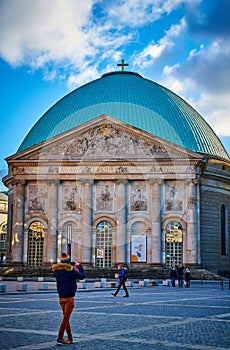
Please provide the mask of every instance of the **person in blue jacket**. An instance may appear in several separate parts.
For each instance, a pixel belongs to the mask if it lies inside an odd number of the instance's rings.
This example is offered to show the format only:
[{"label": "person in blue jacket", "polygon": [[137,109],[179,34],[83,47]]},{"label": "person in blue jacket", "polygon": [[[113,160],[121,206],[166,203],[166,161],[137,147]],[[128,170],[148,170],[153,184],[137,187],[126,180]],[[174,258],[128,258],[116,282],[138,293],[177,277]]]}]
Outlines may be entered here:
[{"label": "person in blue jacket", "polygon": [[116,276],[114,277],[118,278],[119,282],[119,284],[115,293],[110,293],[115,297],[116,297],[121,287],[122,286],[125,292],[126,293],[124,297],[129,297],[129,294],[126,286],[125,283],[127,280],[127,278],[125,270],[122,265],[123,264],[118,264],[119,273],[114,275]]},{"label": "person in blue jacket", "polygon": [[[57,291],[59,295],[59,301],[63,314],[63,318],[59,330],[57,341],[57,345],[64,345],[73,343],[73,339],[72,334],[70,323],[70,317],[72,312],[74,308],[74,297],[77,290],[77,280],[81,280],[85,278],[85,274],[84,269],[81,264],[75,262],[76,267],[70,264],[71,260],[70,256],[66,253],[62,253],[61,262],[56,264],[52,266],[52,269],[57,282]],[[64,338],[64,332],[66,331],[68,338],[66,341]]]}]

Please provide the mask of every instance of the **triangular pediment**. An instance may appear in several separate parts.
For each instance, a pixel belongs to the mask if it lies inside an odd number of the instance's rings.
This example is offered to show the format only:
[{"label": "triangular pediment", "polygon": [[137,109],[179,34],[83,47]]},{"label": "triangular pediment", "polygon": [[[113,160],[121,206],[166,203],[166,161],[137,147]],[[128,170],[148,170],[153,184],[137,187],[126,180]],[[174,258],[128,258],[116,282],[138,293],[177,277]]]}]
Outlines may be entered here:
[{"label": "triangular pediment", "polygon": [[164,158],[183,158],[183,156],[195,158],[200,158],[196,153],[186,150],[181,147],[174,145],[169,142],[152,135],[144,131],[106,115],[102,115],[94,119],[79,126],[78,127],[22,152],[13,156],[14,160],[43,160],[77,160],[120,159],[141,159]]}]

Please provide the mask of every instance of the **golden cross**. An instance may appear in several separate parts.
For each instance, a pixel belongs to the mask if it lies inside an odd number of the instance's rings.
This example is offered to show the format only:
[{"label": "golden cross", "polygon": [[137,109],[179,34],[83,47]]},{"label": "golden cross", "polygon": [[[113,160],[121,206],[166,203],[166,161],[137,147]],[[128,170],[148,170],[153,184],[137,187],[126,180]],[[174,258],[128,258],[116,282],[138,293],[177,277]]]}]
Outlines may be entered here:
[{"label": "golden cross", "polygon": [[124,71],[124,67],[126,66],[130,66],[128,65],[130,64],[124,63],[124,59],[122,59],[122,63],[121,64],[117,64],[117,66],[121,66],[122,67],[122,71]]}]

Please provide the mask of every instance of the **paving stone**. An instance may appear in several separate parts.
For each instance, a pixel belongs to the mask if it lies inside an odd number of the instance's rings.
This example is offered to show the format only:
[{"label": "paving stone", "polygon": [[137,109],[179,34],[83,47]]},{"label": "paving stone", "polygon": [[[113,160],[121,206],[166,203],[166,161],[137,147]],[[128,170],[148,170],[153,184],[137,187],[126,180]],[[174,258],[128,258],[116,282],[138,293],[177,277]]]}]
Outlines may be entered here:
[{"label": "paving stone", "polygon": [[[130,298],[124,298],[122,289],[116,298],[111,296],[111,289],[105,290],[100,289],[84,290],[78,290],[75,299],[75,308],[71,317],[71,323],[75,344],[68,345],[68,349],[89,350],[130,350],[167,350],[172,349],[225,350],[230,348],[230,289],[221,290],[220,285],[216,284],[211,286],[205,285],[195,285],[190,288],[175,288],[160,286],[134,287],[130,288]],[[48,349],[57,349],[56,343],[57,333],[62,317],[57,292],[49,292],[0,294],[1,321],[0,336],[0,348],[13,350]]]}]

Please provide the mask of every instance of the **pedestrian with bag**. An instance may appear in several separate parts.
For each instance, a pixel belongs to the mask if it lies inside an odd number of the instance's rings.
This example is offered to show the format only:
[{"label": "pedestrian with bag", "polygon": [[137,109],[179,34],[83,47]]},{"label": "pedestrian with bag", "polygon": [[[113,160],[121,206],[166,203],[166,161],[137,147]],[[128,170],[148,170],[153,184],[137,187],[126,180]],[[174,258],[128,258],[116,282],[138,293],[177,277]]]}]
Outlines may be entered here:
[{"label": "pedestrian with bag", "polygon": [[123,264],[118,264],[118,267],[119,273],[117,273],[115,274],[115,278],[118,278],[119,282],[117,289],[115,293],[111,293],[115,298],[119,292],[121,288],[122,286],[124,290],[126,294],[125,293],[124,297],[129,297],[129,294],[126,286],[125,283],[127,281],[127,277],[126,272],[122,265]]},{"label": "pedestrian with bag", "polygon": [[[71,328],[70,323],[70,317],[74,308],[74,297],[77,290],[77,280],[81,280],[85,278],[85,274],[83,266],[78,263],[74,263],[77,265],[77,269],[70,264],[71,260],[70,256],[66,253],[62,253],[61,262],[56,264],[52,266],[52,269],[57,282],[57,291],[59,295],[59,301],[63,314],[63,318],[59,329],[57,341],[57,345],[63,345],[72,344],[73,340]],[[66,330],[68,338],[66,341],[64,338],[64,334]]]}]

